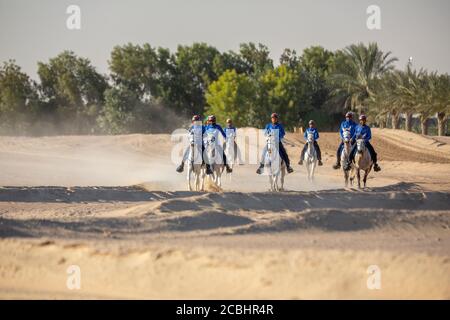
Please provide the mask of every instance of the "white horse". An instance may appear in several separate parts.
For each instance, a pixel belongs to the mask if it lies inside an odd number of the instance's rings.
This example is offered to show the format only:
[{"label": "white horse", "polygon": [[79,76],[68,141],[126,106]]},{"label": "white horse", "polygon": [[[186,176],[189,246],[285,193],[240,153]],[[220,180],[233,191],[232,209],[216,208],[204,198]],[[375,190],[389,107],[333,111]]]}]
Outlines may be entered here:
[{"label": "white horse", "polygon": [[271,133],[269,133],[266,138],[266,147],[267,151],[265,155],[264,161],[264,165],[265,169],[268,174],[269,178],[270,187],[269,191],[284,191],[284,181],[286,173],[286,165],[279,155],[278,146],[276,146],[276,142],[275,136]]},{"label": "white horse", "polygon": [[361,138],[357,140],[357,152],[354,159],[355,165],[356,174],[358,181],[358,188],[361,188],[361,181],[360,170],[364,171],[364,175],[363,179],[364,187],[365,189],[368,175],[372,169],[373,163],[372,159],[368,150],[365,144],[365,140]]},{"label": "white horse", "polygon": [[209,164],[213,173],[209,176],[217,186],[221,188],[221,177],[225,166],[221,152],[222,150],[218,146],[216,140],[216,136],[214,131],[207,131],[206,136],[204,140],[205,150],[205,162]]},{"label": "white horse", "polygon": [[315,141],[314,136],[312,133],[308,133],[307,138],[307,149],[304,155],[304,159],[303,159],[306,166],[308,178],[308,180],[312,182],[314,179],[314,175],[317,164],[318,159],[317,158],[316,149],[315,151],[314,143]]},{"label": "white horse", "polygon": [[[349,129],[344,129],[343,134],[343,144],[344,142],[343,148],[341,152],[340,158],[341,164],[343,164],[347,163],[351,150],[351,134]],[[350,180],[350,185],[353,185],[354,175],[354,166],[355,165],[351,164],[350,170],[343,170],[344,177],[345,181],[345,186],[347,187]]]},{"label": "white horse", "polygon": [[191,132],[189,136],[189,143],[190,141],[188,160],[187,176],[188,186],[189,191],[193,190],[191,183],[192,177],[193,175],[194,181],[195,191],[204,191],[204,181],[205,171],[202,165],[202,157],[201,159],[202,154],[201,145],[199,146],[195,144],[194,132]]},{"label": "white horse", "polygon": [[[235,144],[236,134],[233,132],[227,132],[225,147],[224,151],[227,159],[227,163],[231,169],[233,169],[235,162],[235,160],[237,156],[235,152]],[[229,175],[231,179],[231,172]]]}]

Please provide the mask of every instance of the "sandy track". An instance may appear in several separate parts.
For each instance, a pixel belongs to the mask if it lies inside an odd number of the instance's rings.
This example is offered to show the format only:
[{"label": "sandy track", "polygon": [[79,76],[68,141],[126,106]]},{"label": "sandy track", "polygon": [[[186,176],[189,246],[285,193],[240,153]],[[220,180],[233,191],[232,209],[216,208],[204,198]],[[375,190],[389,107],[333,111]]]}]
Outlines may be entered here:
[{"label": "sandy track", "polygon": [[[255,175],[255,165],[238,166],[232,180],[224,179],[224,192],[214,193],[187,192],[184,175],[175,174],[170,158],[171,144],[169,135],[141,135],[85,137],[0,138],[0,237],[0,298],[329,298],[450,298],[450,150],[445,141],[392,130],[374,130],[374,145],[379,154],[383,171],[370,176],[367,190],[343,190],[341,172],[330,169],[338,141],[336,133],[321,133],[320,144],[324,154],[325,166],[320,168],[315,185],[307,184],[303,168],[294,165],[295,173],[287,176],[286,193],[267,193],[267,177]],[[66,288],[66,268],[72,264],[80,265],[82,272],[82,291],[71,291]],[[382,290],[367,290],[367,266],[377,264],[382,270]],[[298,135],[288,134],[287,148],[293,162],[297,160],[303,143]]]}]

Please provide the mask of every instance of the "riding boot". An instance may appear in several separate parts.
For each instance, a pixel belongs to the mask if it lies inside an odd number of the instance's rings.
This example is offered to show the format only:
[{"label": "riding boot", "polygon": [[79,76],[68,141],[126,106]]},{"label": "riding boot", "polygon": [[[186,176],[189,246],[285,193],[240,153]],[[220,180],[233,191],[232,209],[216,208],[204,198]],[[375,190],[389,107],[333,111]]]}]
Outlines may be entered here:
[{"label": "riding boot", "polygon": [[211,175],[213,173],[209,164],[206,164],[206,173],[207,175]]},{"label": "riding boot", "polygon": [[375,172],[379,172],[381,169],[379,165],[377,163],[377,154],[374,149],[372,145],[367,140],[366,145],[366,146],[370,153],[372,160],[374,164],[374,168],[373,166]]},{"label": "riding boot", "polygon": [[232,168],[227,164],[226,165],[226,169],[227,173],[231,173],[232,172]]},{"label": "riding boot", "polygon": [[341,167],[340,158],[341,157],[338,157],[335,164],[333,165],[333,169],[337,170],[338,169]]},{"label": "riding boot", "polygon": [[338,169],[342,166],[341,165],[340,161],[343,145],[344,145],[342,141],[341,144],[340,144],[336,153],[336,162],[334,166],[333,164],[333,169],[337,170]]},{"label": "riding boot", "polygon": [[180,165],[177,167],[176,171],[180,173],[182,173],[184,169],[184,161],[182,161]]},{"label": "riding boot", "polygon": [[299,165],[303,165],[303,160],[306,152],[307,146],[307,144],[305,144],[302,150],[299,162],[298,163]]},{"label": "riding boot", "polygon": [[314,143],[314,145],[316,152],[318,160],[318,164],[319,166],[323,166],[322,160],[320,147],[319,146],[316,140]]},{"label": "riding boot", "polygon": [[259,167],[256,172],[257,174],[261,174],[262,172],[263,167],[264,169],[264,164],[261,163]]},{"label": "riding boot", "polygon": [[287,171],[288,173],[292,173],[294,171],[290,165],[290,161],[287,153],[282,143],[280,141],[279,146],[279,154],[282,160],[285,162]]}]

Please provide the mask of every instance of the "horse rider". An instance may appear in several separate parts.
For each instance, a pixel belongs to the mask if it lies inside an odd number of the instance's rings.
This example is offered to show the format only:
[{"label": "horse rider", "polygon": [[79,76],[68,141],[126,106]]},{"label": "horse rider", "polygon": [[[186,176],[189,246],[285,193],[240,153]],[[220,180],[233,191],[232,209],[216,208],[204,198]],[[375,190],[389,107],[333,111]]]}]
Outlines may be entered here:
[{"label": "horse rider", "polygon": [[[224,131],[227,137],[228,137],[231,135],[237,136],[237,132],[236,127],[233,126],[232,119],[228,118],[226,121],[226,126],[224,129]],[[241,154],[236,142],[235,140],[234,142],[234,157],[239,159],[239,164],[243,164],[243,162],[241,158]],[[224,148],[225,150],[225,145]]]},{"label": "horse rider", "polygon": [[[324,164],[322,162],[321,151],[317,141],[319,138],[319,133],[315,125],[315,121],[314,120],[310,120],[308,124],[309,124],[309,126],[305,131],[304,135],[304,139],[307,140],[308,136],[308,134],[313,134],[314,140],[314,147],[316,151],[318,161],[318,165],[321,166]],[[308,144],[306,142],[301,153],[301,156],[298,164],[303,166],[303,161]]]},{"label": "horse rider", "polygon": [[[279,123],[279,117],[277,113],[272,113],[271,118],[271,123],[267,124],[264,131],[265,135],[267,135],[273,132],[278,133],[279,145],[279,154],[281,158],[285,163],[287,168],[287,172],[291,174],[294,170],[291,167],[289,158],[285,149],[283,145],[282,140],[285,135],[285,131],[283,125]],[[264,162],[265,156],[267,152],[267,144],[263,151],[261,160],[260,165],[256,172],[257,174],[261,174],[264,167]]]},{"label": "horse rider", "polygon": [[[371,131],[370,127],[366,123],[366,117],[363,113],[359,118],[359,125],[355,129],[355,137],[364,139],[365,144],[370,154],[372,160],[374,164],[374,171],[379,172],[381,169],[377,163],[377,154],[374,149],[370,142],[371,138]],[[351,164],[354,160],[355,155],[357,150],[357,144],[355,143],[352,148],[349,157],[348,162],[344,165],[344,170],[350,170]]]},{"label": "horse rider", "polygon": [[[202,138],[205,132],[205,126],[201,124],[200,116],[195,114],[192,118],[192,124],[188,131],[190,132],[188,133],[194,133],[194,138],[195,144],[202,144],[202,164],[204,164],[203,153],[204,147]],[[184,171],[184,164],[187,159],[188,159],[190,150],[188,146],[183,155],[183,158],[181,164],[177,167],[176,171],[180,173]],[[212,171],[209,164],[206,164],[206,173],[208,174],[212,174]]]},{"label": "horse rider", "polygon": [[[209,117],[208,115],[207,123],[208,123],[205,128],[205,132],[212,130],[215,130],[216,138],[217,143],[218,141],[218,133],[216,132],[220,132],[224,139],[226,139],[226,135],[224,131],[220,125],[216,123],[216,118],[214,115],[210,115]],[[227,173],[231,173],[232,172],[232,168],[227,164],[227,161],[225,153],[223,147],[222,149],[222,153],[224,164],[226,168]]]},{"label": "horse rider", "polygon": [[348,131],[350,132],[351,140],[351,145],[353,146],[356,140],[355,137],[355,131],[357,124],[357,123],[353,121],[353,113],[351,112],[347,112],[345,116],[345,120],[341,122],[340,129],[339,133],[340,131],[341,142],[337,150],[336,157],[337,155],[336,164],[332,166],[335,169],[339,169],[341,166],[341,154],[343,149],[344,143],[343,141],[344,137],[344,131]]}]

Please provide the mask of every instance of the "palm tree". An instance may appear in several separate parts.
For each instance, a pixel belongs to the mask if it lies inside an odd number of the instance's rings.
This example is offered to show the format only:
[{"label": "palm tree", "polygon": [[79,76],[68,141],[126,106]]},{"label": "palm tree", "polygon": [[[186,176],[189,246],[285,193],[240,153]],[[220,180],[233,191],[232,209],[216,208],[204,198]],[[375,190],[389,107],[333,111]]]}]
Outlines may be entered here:
[{"label": "palm tree", "polygon": [[409,63],[405,71],[401,71],[397,70],[393,72],[393,76],[391,80],[393,81],[390,93],[390,101],[394,110],[398,115],[401,113],[405,114],[405,130],[412,131],[412,117],[420,103],[420,94],[416,91],[420,89],[418,87],[419,79],[425,75],[425,73],[422,68],[419,72],[412,69]]},{"label": "palm tree", "polygon": [[441,136],[445,135],[445,126],[448,115],[450,112],[450,78],[448,74],[440,75],[433,73],[428,77],[429,98],[429,104],[427,107],[429,108],[429,112],[437,115],[438,127],[438,135]]},{"label": "palm tree", "polygon": [[422,134],[427,135],[428,133],[428,121],[432,114],[429,107],[430,97],[429,75],[425,70],[421,69],[419,72],[411,70],[410,66],[408,66],[407,71],[399,75],[398,80],[398,89],[396,93],[396,98],[398,103],[402,103],[407,111],[407,123],[406,128],[411,127],[410,122],[408,119],[414,113],[418,113],[420,116],[421,130]]},{"label": "palm tree", "polygon": [[383,53],[378,47],[377,43],[370,43],[367,47],[362,43],[351,45],[345,48],[343,52],[345,63],[337,69],[335,74],[331,78],[334,89],[331,93],[340,98],[344,98],[344,107],[348,107],[356,109],[360,112],[366,112],[368,100],[375,94],[374,90],[377,80],[384,74],[394,69],[393,63],[399,59],[391,56],[391,52]]}]

